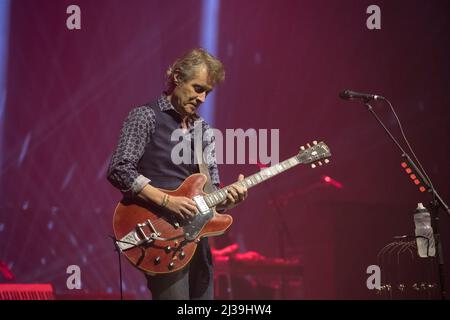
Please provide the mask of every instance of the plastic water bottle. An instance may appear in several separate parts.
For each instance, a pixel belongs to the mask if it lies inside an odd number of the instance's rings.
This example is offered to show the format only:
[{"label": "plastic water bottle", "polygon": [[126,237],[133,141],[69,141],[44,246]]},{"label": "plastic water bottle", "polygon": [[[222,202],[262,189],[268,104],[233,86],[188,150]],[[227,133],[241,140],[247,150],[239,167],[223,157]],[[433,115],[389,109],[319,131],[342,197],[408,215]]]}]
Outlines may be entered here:
[{"label": "plastic water bottle", "polygon": [[435,244],[433,230],[431,226],[431,219],[430,214],[427,209],[423,205],[422,203],[418,203],[418,205],[414,213],[415,230],[416,240],[418,251],[419,256],[423,258],[435,256]]}]

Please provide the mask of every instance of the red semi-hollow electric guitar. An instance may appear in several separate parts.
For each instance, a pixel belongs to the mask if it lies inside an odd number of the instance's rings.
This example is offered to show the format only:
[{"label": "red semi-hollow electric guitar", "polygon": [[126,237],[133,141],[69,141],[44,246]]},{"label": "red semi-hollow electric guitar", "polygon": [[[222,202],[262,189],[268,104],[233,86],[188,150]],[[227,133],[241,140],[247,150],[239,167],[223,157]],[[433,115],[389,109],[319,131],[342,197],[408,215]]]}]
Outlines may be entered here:
[{"label": "red semi-hollow electric guitar", "polygon": [[[191,259],[201,238],[223,234],[233,222],[231,215],[219,214],[214,210],[215,206],[226,199],[228,186],[208,194],[203,193],[203,189],[207,179],[205,175],[199,173],[190,176],[175,190],[161,190],[171,196],[182,196],[190,198],[197,204],[198,214],[188,221],[178,220],[169,210],[138,200],[124,200],[119,203],[115,211],[113,219],[113,227],[117,245],[119,249],[135,267],[149,274],[164,274],[177,271],[185,267]],[[299,164],[310,164],[313,168],[318,165],[322,165],[322,159],[326,164],[331,156],[329,148],[324,142],[314,142],[312,146],[302,147],[299,154],[250,176],[241,181],[235,183],[250,188],[278,174]]]}]

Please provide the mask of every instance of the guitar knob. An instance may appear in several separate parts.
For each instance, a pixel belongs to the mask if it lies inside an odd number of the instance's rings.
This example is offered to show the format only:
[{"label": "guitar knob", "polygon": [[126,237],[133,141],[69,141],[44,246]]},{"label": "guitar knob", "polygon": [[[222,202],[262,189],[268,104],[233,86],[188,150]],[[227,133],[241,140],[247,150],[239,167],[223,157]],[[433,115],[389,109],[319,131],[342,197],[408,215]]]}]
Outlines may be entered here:
[{"label": "guitar knob", "polygon": [[157,256],[154,261],[154,264],[157,265],[159,264],[161,259],[160,256]]},{"label": "guitar knob", "polygon": [[325,159],[324,161],[325,163],[329,163],[331,161],[329,159]]},{"label": "guitar knob", "polygon": [[185,257],[185,255],[184,251],[181,251],[180,255],[179,256],[180,259],[184,259]]},{"label": "guitar knob", "polygon": [[170,262],[168,266],[168,267],[171,271],[175,266],[175,263],[174,262]]},{"label": "guitar knob", "polygon": [[165,250],[167,254],[168,253],[171,251],[171,248],[172,250],[171,246],[166,246]]},{"label": "guitar knob", "polygon": [[308,148],[311,148],[311,146],[308,142],[307,144]]},{"label": "guitar knob", "polygon": [[302,146],[300,148],[302,151],[306,149],[304,148],[306,147]]},{"label": "guitar knob", "polygon": [[311,168],[314,168],[312,169],[316,168],[316,166],[313,162],[313,164],[311,164]]},{"label": "guitar knob", "polygon": [[322,166],[322,162],[320,161],[318,161],[319,166]]},{"label": "guitar knob", "polygon": [[317,145],[318,143],[315,139],[313,142],[314,145]]}]

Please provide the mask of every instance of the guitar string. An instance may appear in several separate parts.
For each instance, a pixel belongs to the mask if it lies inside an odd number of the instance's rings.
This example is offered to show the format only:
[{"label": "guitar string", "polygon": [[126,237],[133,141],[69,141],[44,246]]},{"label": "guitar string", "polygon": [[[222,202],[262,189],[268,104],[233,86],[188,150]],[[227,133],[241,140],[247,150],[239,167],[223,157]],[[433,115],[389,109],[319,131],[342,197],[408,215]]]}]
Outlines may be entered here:
[{"label": "guitar string", "polygon": [[[242,181],[235,182],[241,185],[244,185],[248,188],[252,187],[273,177],[301,163],[300,154],[288,159],[282,162],[265,169],[248,177]],[[231,185],[215,191],[209,194],[204,195],[205,201],[209,208],[212,208],[221,202],[223,202],[226,198],[223,192],[227,193]],[[154,228],[164,226],[171,225],[164,217],[160,217],[151,222]],[[319,147],[323,145],[322,141],[315,147]],[[327,151],[325,154],[329,153],[329,149],[325,148],[323,149]],[[159,230],[154,230],[157,232]],[[294,160],[294,163],[291,161]]]},{"label": "guitar string", "polygon": [[[248,189],[249,188],[255,186],[260,183],[265,181],[272,177],[285,171],[297,165],[302,162],[298,158],[297,155],[269,168],[264,169],[259,172],[254,174],[247,178],[242,181],[236,182],[241,185],[245,184]],[[205,200],[205,201],[210,209],[226,199],[222,192],[224,191],[227,192],[231,185],[215,191],[209,194],[203,196],[209,200]],[[170,224],[170,222],[166,221],[163,217],[153,220],[152,224],[155,228]],[[253,181],[251,179],[257,181],[250,184],[246,181]],[[293,159],[297,161],[293,164],[289,161]],[[217,197],[220,200],[216,200],[216,195]],[[259,176],[259,178],[256,177]],[[210,202],[210,204],[207,203]]]}]

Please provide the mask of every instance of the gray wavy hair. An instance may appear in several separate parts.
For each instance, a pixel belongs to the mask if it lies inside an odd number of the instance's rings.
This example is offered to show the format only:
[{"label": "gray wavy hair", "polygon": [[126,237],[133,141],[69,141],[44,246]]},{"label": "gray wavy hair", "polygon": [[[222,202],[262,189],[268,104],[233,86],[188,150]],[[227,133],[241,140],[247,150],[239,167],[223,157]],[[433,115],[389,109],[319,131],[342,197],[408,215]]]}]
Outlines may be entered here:
[{"label": "gray wavy hair", "polygon": [[200,66],[206,66],[208,74],[208,82],[213,86],[223,81],[225,76],[225,73],[223,65],[219,60],[202,48],[196,48],[187,53],[175,61],[166,71],[167,81],[167,85],[170,90],[175,86],[174,79],[174,74],[178,72],[178,79],[183,82],[186,82],[194,78]]}]

